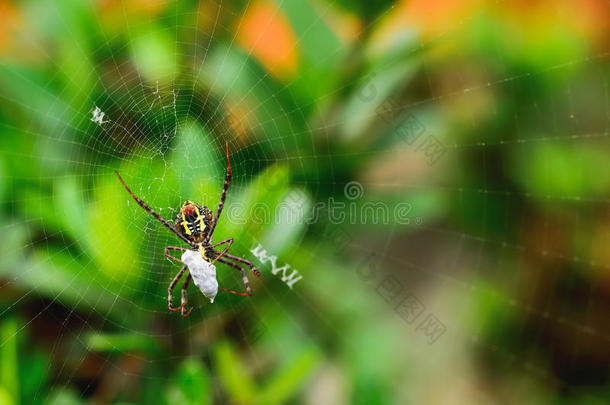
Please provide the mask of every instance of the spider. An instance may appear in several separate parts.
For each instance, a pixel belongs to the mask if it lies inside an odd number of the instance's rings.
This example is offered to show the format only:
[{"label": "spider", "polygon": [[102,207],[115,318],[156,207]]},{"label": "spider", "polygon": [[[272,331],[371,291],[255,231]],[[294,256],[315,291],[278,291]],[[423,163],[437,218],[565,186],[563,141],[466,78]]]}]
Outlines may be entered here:
[{"label": "spider", "polygon": [[[250,261],[227,253],[233,242],[234,238],[229,238],[216,243],[212,244],[212,237],[224,205],[227,191],[231,181],[231,171],[229,158],[228,141],[226,145],[227,165],[227,172],[221,198],[214,218],[212,219],[213,213],[209,208],[189,200],[183,203],[177,215],[174,225],[171,224],[152,209],[134,194],[126,184],[117,171],[115,173],[125,188],[138,204],[152,215],[187,244],[191,249],[174,246],[166,246],[164,251],[165,257],[183,264],[181,268],[168,287],[168,307],[170,311],[181,311],[181,315],[186,318],[194,308],[186,310],[187,302],[187,288],[192,278],[189,271],[181,291],[181,306],[173,307],[173,289],[188,268],[183,261],[171,255],[169,251],[180,251],[185,252],[189,250],[199,252],[204,260],[212,265],[217,261],[232,267],[240,271],[246,289],[246,293],[230,290],[220,286],[218,287],[230,293],[245,296],[252,296],[252,291],[244,268],[234,262],[240,263],[250,267],[256,277],[260,277],[260,273]],[[219,253],[214,248],[226,244],[226,248]]]}]

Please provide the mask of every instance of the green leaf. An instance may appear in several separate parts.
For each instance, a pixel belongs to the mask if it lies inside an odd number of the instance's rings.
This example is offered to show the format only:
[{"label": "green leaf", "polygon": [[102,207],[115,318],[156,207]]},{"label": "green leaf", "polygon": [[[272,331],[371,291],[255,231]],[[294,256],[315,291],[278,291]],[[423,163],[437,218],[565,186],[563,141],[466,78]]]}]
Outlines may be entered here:
[{"label": "green leaf", "polygon": [[135,37],[130,41],[132,57],[136,66],[141,73],[149,82],[153,83],[157,80],[165,82],[171,81],[176,75],[177,71],[177,54],[175,42],[166,31],[155,25],[151,24],[148,30]]},{"label": "green leaf", "polygon": [[[290,1],[290,2],[275,0],[276,5],[285,13],[298,39],[297,47],[300,59],[300,70],[291,87],[292,91],[301,96],[304,105],[310,102],[318,103],[324,102],[324,98],[319,95],[324,94],[335,79],[333,72],[349,48],[347,43],[343,43],[327,24],[325,16],[308,1]],[[321,10],[329,11],[321,6]]]},{"label": "green leaf", "polygon": [[298,390],[302,388],[305,383],[307,378],[320,363],[320,356],[318,351],[313,346],[305,349],[294,358],[289,361],[272,376],[264,388],[256,399],[255,403],[263,405],[283,404],[295,396]]},{"label": "green leaf", "polygon": [[184,361],[176,372],[176,378],[174,383],[166,390],[166,399],[168,404],[177,404],[208,405],[212,403],[212,394],[210,386],[210,377],[208,371],[200,361],[191,358]]},{"label": "green leaf", "polygon": [[341,55],[338,51],[341,48],[342,44],[337,36],[329,27],[326,22],[308,1],[300,1],[288,2],[275,0],[275,2],[287,16],[299,41],[300,48],[306,60],[314,66],[323,70],[329,69],[337,63]]},{"label": "green leaf", "polygon": [[46,385],[50,371],[49,362],[52,360],[39,349],[35,349],[28,347],[28,351],[22,351],[20,355],[19,369],[19,373],[22,403],[26,404],[35,403],[35,398],[40,398],[42,390]]},{"label": "green leaf", "polygon": [[[341,137],[346,141],[351,142],[365,135],[374,121],[380,118],[378,108],[405,85],[415,74],[420,65],[414,61],[406,61],[389,67],[385,67],[374,70],[364,77],[344,107],[340,121],[340,129]],[[400,106],[391,106],[396,116],[405,111]]]},{"label": "green leaf", "polygon": [[15,399],[11,402],[16,403],[19,397],[19,393],[17,341],[18,328],[16,320],[12,318],[5,318],[0,326],[0,384],[6,392],[5,396]]},{"label": "green leaf", "polygon": [[210,198],[217,199],[224,181],[225,171],[220,169],[226,167],[225,147],[213,141],[208,131],[195,121],[187,121],[179,126],[176,142],[170,156],[170,171],[178,178],[179,194],[186,199],[190,199],[203,204],[203,195],[207,193]]},{"label": "green leaf", "polygon": [[264,235],[269,233],[273,226],[275,211],[282,197],[288,192],[289,172],[287,167],[281,166],[271,166],[263,171],[258,177],[257,181],[250,182],[240,194],[231,193],[227,200],[227,205],[224,210],[225,220],[219,222],[215,235],[230,237],[234,237],[238,245],[244,245],[249,249],[253,247],[252,238],[263,239]]},{"label": "green leaf", "polygon": [[148,352],[159,352],[159,347],[157,341],[148,336],[134,333],[118,334],[112,334],[92,333],[87,336],[86,343],[89,350],[101,352],[131,352],[135,351]]},{"label": "green leaf", "polygon": [[[32,290],[41,295],[70,307],[76,307],[82,310],[100,312],[105,317],[109,317],[120,323],[126,322],[125,314],[126,310],[124,300],[117,300],[116,294],[107,288],[107,280],[100,286],[99,274],[93,263],[80,262],[63,251],[59,252],[51,250],[46,252],[38,251],[33,252],[27,261],[22,261],[16,266],[12,266],[2,270],[2,274],[7,275],[14,278],[16,284],[28,290]],[[129,318],[128,322],[133,326],[134,318]]]},{"label": "green leaf", "polygon": [[13,272],[21,265],[25,248],[29,235],[29,230],[22,222],[7,222],[1,221],[0,225],[2,228],[2,243],[0,243],[0,256],[2,259],[0,262],[0,274],[3,274]]},{"label": "green leaf", "polygon": [[303,189],[294,188],[287,191],[271,212],[272,221],[263,241],[263,245],[275,254],[280,254],[290,247],[294,245],[303,234],[306,226],[305,221],[311,211],[312,200],[308,193]]},{"label": "green leaf", "polygon": [[537,195],[566,196],[570,197],[579,196],[604,195],[610,190],[610,171],[598,169],[607,165],[607,152],[601,148],[587,144],[551,142],[541,142],[515,146],[511,152],[513,163],[510,167],[516,180],[528,191]]},{"label": "green leaf", "polygon": [[91,249],[88,243],[89,239],[85,236],[88,234],[88,220],[84,189],[79,187],[75,176],[58,178],[54,185],[54,210],[53,214],[60,222],[62,226],[77,243],[79,243],[82,250],[87,251]]},{"label": "green leaf", "polygon": [[236,352],[234,347],[228,341],[224,341],[217,344],[214,351],[215,362],[221,383],[223,384],[231,399],[241,404],[252,404],[256,393],[256,387],[246,368],[242,363],[239,356]]},{"label": "green leaf", "polygon": [[[64,35],[58,42],[58,62],[63,68],[59,71],[62,73],[65,89],[62,93],[62,97],[69,102],[75,111],[85,111],[86,115],[88,108],[93,108],[94,101],[90,98],[96,85],[97,73],[90,59],[91,52],[87,48],[88,46],[86,41],[81,41],[78,46],[74,46],[75,37],[68,35]],[[75,115],[71,121],[76,125],[83,118],[79,115]]]},{"label": "green leaf", "polygon": [[[0,158],[0,201],[5,201],[4,198],[4,194],[6,183],[6,174],[7,174],[4,163],[4,159],[1,155]],[[0,128],[0,136],[3,136],[2,131],[3,133],[1,126]],[[0,145],[0,149],[1,151],[1,147]]]},{"label": "green leaf", "polygon": [[52,393],[49,400],[46,403],[46,405],[79,405],[83,404],[82,400],[79,397],[72,389],[63,388],[59,388],[59,389]]},{"label": "green leaf", "polygon": [[[134,279],[138,274],[139,267],[136,252],[136,244],[134,240],[142,237],[141,232],[131,234],[127,232],[134,229],[127,227],[124,222],[128,219],[125,201],[126,193],[119,184],[115,176],[101,177],[95,191],[94,203],[89,207],[89,228],[86,234],[90,239],[89,243],[93,250],[91,252],[102,273],[119,285]],[[135,205],[135,201],[129,201]]]},{"label": "green leaf", "polygon": [[[199,84],[203,91],[211,91],[226,104],[231,104],[246,114],[242,122],[251,132],[260,134],[261,138],[265,140],[260,146],[276,146],[275,151],[290,147],[292,142],[298,142],[299,137],[286,137],[286,133],[294,133],[297,125],[301,123],[300,110],[298,114],[290,113],[292,105],[292,99],[284,94],[285,89],[277,85],[249,54],[237,47],[230,47],[220,43],[207,57],[199,78]],[[220,115],[218,110],[215,115]]]},{"label": "green leaf", "polygon": [[0,404],[7,405],[13,405],[17,404],[16,400],[11,395],[11,394],[8,389],[1,385],[0,386]]},{"label": "green leaf", "polygon": [[23,201],[18,207],[20,214],[24,217],[30,218],[32,222],[41,228],[45,229],[47,232],[60,231],[63,229],[62,224],[54,211],[48,207],[53,205],[53,200],[50,194],[39,187],[35,187],[30,185],[26,185],[21,187],[20,194]]}]

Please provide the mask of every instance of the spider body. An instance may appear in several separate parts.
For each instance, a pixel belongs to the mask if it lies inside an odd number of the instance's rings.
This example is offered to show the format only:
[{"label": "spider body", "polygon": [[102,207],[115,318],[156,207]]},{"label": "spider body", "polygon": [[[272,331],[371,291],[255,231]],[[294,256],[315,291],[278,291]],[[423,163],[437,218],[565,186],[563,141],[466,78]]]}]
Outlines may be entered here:
[{"label": "spider body", "polygon": [[205,239],[210,228],[212,220],[212,212],[208,207],[192,202],[194,201],[187,200],[183,204],[176,218],[175,227],[179,230],[182,235],[196,243],[202,243]]},{"label": "spider body", "polygon": [[208,245],[201,243],[198,246],[197,250],[201,255],[203,259],[209,262],[211,261],[213,262],[218,257],[218,253],[208,244]]},{"label": "spider body", "polygon": [[[212,268],[215,262],[223,263],[240,271],[246,289],[245,293],[231,290],[218,286],[220,288],[228,292],[249,297],[252,293],[245,270],[240,264],[244,264],[251,268],[256,277],[260,277],[260,273],[250,261],[227,253],[233,242],[233,238],[229,238],[213,244],[211,243],[214,230],[218,221],[226,199],[226,195],[231,179],[231,171],[227,142],[226,146],[227,162],[227,173],[220,201],[214,217],[212,211],[207,207],[188,200],[183,203],[177,215],[174,225],[171,224],[148,206],[145,202],[135,196],[117,172],[115,172],[124,187],[139,205],[152,215],[187,244],[190,249],[168,245],[165,249],[165,256],[183,264],[181,269],[171,282],[168,289],[168,308],[172,311],[180,310],[183,317],[189,315],[193,308],[186,310],[187,298],[187,288],[192,278],[191,270],[185,262],[171,255],[169,251],[198,252],[209,265],[203,266],[192,258],[193,253],[188,253],[187,257],[196,265],[197,269],[193,268],[192,271],[198,271],[204,268]],[[181,305],[173,308],[172,299],[172,294],[174,287],[189,268],[188,274],[182,288]],[[223,251],[217,251],[213,248],[227,244]],[[216,281],[207,276],[202,279],[208,282]]]}]

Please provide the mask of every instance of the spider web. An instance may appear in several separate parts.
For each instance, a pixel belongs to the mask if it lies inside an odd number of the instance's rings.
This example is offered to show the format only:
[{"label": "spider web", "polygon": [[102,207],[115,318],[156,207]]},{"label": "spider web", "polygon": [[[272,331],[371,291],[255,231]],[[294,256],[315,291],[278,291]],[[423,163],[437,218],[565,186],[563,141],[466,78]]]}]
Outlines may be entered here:
[{"label": "spider web", "polygon": [[[7,119],[3,129],[38,139],[27,159],[42,162],[25,175],[9,171],[11,181],[35,185],[61,179],[43,196],[10,188],[2,199],[15,210],[2,225],[8,241],[4,251],[10,271],[4,271],[4,290],[17,291],[2,316],[34,302],[23,324],[5,339],[2,346],[49,317],[61,326],[50,345],[52,387],[77,386],[83,395],[99,394],[99,388],[79,380],[78,372],[89,365],[135,380],[160,380],[149,370],[192,357],[214,359],[217,341],[233,338],[243,348],[241,360],[263,365],[270,350],[288,356],[295,346],[312,347],[329,363],[333,357],[320,331],[327,332],[353,354],[360,343],[370,348],[368,328],[389,331],[382,349],[370,349],[374,356],[396,357],[389,363],[368,364],[373,371],[397,367],[396,380],[409,376],[409,362],[424,371],[405,387],[391,380],[397,398],[416,402],[430,394],[419,379],[450,380],[450,388],[461,382],[450,374],[468,370],[467,354],[455,352],[455,346],[482,354],[495,363],[525,372],[529,379],[572,392],[575,380],[557,370],[571,358],[557,332],[576,337],[575,352],[607,344],[610,333],[598,316],[605,304],[603,294],[575,277],[566,277],[559,289],[583,304],[579,312],[567,310],[542,279],[534,278],[527,272],[574,268],[601,280],[608,265],[603,256],[582,248],[582,254],[555,243],[560,225],[569,226],[576,236],[606,211],[607,189],[561,187],[554,173],[542,171],[542,178],[521,174],[524,184],[514,185],[498,174],[510,170],[493,159],[502,152],[528,168],[532,159],[555,159],[555,154],[575,146],[579,172],[592,149],[608,146],[607,77],[599,71],[593,80],[577,76],[547,100],[525,97],[509,138],[486,127],[487,117],[472,115],[467,128],[430,127],[442,112],[458,110],[460,100],[475,101],[492,93],[508,96],[536,77],[554,77],[605,63],[609,53],[597,52],[533,67],[521,74],[497,75],[482,85],[458,74],[447,87],[414,89],[415,97],[391,108],[397,121],[414,111],[428,130],[442,135],[448,150],[446,157],[420,178],[404,174],[404,162],[391,164],[400,153],[421,160],[410,144],[359,139],[367,148],[352,147],[346,134],[358,124],[379,121],[377,109],[358,110],[358,120],[330,113],[335,98],[367,84],[360,74],[346,74],[347,80],[335,79],[307,105],[303,101],[301,74],[280,80],[252,54],[260,38],[253,38],[252,50],[245,49],[237,34],[247,23],[245,15],[264,2],[227,3],[218,1],[200,5],[166,4],[157,21],[153,5],[148,18],[136,18],[122,3],[114,12],[124,31],[113,34],[104,19],[89,18],[99,35],[88,42],[73,41],[61,60],[37,38],[24,39],[68,85],[63,92],[53,93],[54,85],[6,65],[5,73],[45,102],[14,97],[5,79],[1,96],[21,114],[42,117],[24,131]],[[187,294],[194,311],[187,319],[167,311],[166,287],[181,267],[162,258],[164,246],[183,244],[131,199],[112,172],[118,169],[132,191],[171,223],[182,200],[191,199],[216,210],[226,171],[224,140],[229,142],[233,178],[215,239],[236,238],[231,253],[253,261],[264,275],[258,281],[247,271],[255,295],[245,298],[222,292],[211,305],[191,283]],[[298,228],[279,222],[260,226],[247,219],[243,225],[236,218],[254,204],[282,200],[290,190],[300,190],[307,206],[341,194],[348,179],[340,162],[363,157],[384,166],[374,156],[381,156],[396,175],[379,175],[374,168],[362,168],[357,179],[371,199],[388,200],[408,189],[419,222],[406,228],[395,223],[354,238],[340,253],[332,230],[349,228],[324,222]],[[353,273],[374,252],[378,270],[395,274],[448,327],[445,335],[430,347],[414,327],[403,323],[379,295],[379,286],[360,280]],[[451,45],[487,9],[480,5],[456,27],[416,41],[409,54],[416,58]],[[471,309],[484,300],[511,322],[511,341],[478,332],[486,326],[468,318],[462,306]],[[250,252],[259,242],[279,263],[297,267],[303,278],[290,289]],[[315,9],[319,17],[300,28],[293,47],[303,47],[340,5],[320,1]],[[71,37],[83,38],[66,7],[31,4],[30,13],[42,10]],[[578,102],[596,79],[604,85],[594,88],[594,100],[604,100],[604,119],[578,120],[592,117]],[[238,271],[218,264],[219,284],[243,291]],[[547,358],[523,355],[527,339],[552,345]],[[333,324],[337,313],[362,326],[354,340],[341,339],[347,326]],[[319,59],[320,66],[334,58],[349,60],[351,48],[342,42]],[[115,335],[129,336],[134,349],[120,362],[111,353],[123,350]],[[539,220],[534,241],[512,232],[528,231],[527,220]],[[108,13],[99,4],[77,9],[84,16]],[[391,6],[363,26],[372,29],[392,13]],[[395,69],[392,60],[377,64],[373,73]],[[474,214],[481,218],[478,227],[459,222]],[[462,174],[474,166],[480,176],[473,181]],[[275,13],[288,13],[286,2],[276,2]],[[51,223],[46,211],[58,210],[59,223]],[[483,205],[483,212],[468,212],[473,200]],[[348,271],[332,271],[342,257]],[[276,194],[265,190],[290,179]],[[16,154],[3,145],[3,154],[14,160]],[[174,291],[174,305],[179,301],[181,280]],[[66,341],[86,350],[68,351]],[[536,122],[550,123],[551,128],[535,128]],[[490,217],[497,218],[498,226],[489,229]],[[366,104],[352,95],[352,105]],[[371,79],[377,91],[385,84]],[[116,47],[123,35],[127,47]],[[149,355],[162,347],[164,355]],[[37,400],[45,400],[42,385]],[[454,208],[437,207],[453,201]],[[364,355],[353,361],[372,361]],[[368,229],[358,224],[351,231]],[[508,227],[515,220],[524,225]]]}]

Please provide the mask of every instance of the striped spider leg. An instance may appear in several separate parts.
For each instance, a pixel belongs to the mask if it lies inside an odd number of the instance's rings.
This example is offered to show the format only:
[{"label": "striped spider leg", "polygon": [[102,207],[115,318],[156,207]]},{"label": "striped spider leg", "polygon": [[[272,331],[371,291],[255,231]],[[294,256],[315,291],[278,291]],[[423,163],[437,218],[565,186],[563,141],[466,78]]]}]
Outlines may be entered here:
[{"label": "striped spider leg", "polygon": [[[227,165],[227,173],[224,184],[220,202],[219,203],[214,220],[211,225],[207,237],[208,242],[212,240],[213,233],[217,224],[224,206],[228,189],[231,181],[231,170],[228,149],[228,143],[226,143]],[[218,260],[221,256],[224,256],[232,260],[245,264],[250,267],[256,277],[260,278],[261,274],[250,261],[227,253],[234,238],[230,238],[231,241],[225,249],[214,261]],[[213,245],[211,246],[213,247],[217,246],[228,240],[226,240]],[[242,268],[229,262],[231,266],[240,269]],[[219,260],[220,262],[228,264],[226,260]]]},{"label": "striped spider leg", "polygon": [[183,264],[181,269],[174,278],[170,284],[168,288],[168,309],[171,311],[176,311],[181,310],[181,315],[184,317],[188,316],[193,309],[193,306],[186,312],[187,298],[187,289],[192,277],[190,273],[188,274],[181,291],[181,305],[177,307],[173,307],[173,290],[176,285],[188,267],[179,259],[169,254],[169,250],[175,250],[185,252],[187,249],[181,247],[167,246],[165,249],[165,256],[171,259]]}]

